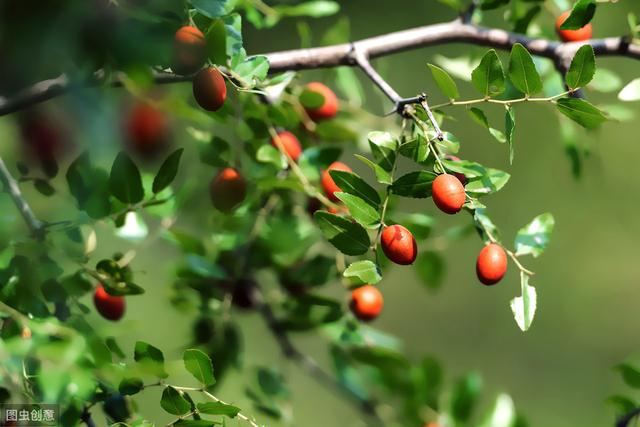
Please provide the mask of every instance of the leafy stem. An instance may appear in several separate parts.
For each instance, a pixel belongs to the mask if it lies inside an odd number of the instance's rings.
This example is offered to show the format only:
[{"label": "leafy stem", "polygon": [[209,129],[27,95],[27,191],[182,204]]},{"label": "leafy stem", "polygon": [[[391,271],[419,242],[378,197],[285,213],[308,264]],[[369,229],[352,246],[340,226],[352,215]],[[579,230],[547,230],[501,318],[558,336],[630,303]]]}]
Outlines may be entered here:
[{"label": "leafy stem", "polygon": [[528,102],[554,102],[558,99],[573,94],[581,88],[576,88],[548,97],[529,97],[527,96],[515,99],[503,100],[487,97],[474,99],[461,101],[451,100],[448,102],[435,105],[431,108],[436,109],[451,106],[462,106],[479,104],[484,103],[490,103],[504,105],[508,106],[514,104]]}]

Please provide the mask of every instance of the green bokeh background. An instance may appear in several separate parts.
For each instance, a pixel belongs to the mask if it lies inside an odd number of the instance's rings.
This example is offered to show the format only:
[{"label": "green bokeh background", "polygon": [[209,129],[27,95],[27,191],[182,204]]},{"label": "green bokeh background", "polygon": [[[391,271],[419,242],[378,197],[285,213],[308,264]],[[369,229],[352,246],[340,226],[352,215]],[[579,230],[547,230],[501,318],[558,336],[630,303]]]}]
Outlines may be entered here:
[{"label": "green bokeh background", "polygon": [[[605,397],[625,389],[612,366],[639,351],[638,328],[640,324],[637,241],[640,231],[637,214],[640,183],[634,165],[640,154],[638,120],[605,124],[600,131],[578,133],[580,140],[592,148],[581,179],[575,180],[561,141],[556,113],[549,104],[517,106],[516,153],[514,164],[509,166],[507,147],[496,142],[487,132],[471,122],[462,109],[450,111],[459,119],[446,125],[462,142],[461,157],[511,172],[511,181],[500,193],[487,199],[490,214],[510,242],[518,229],[541,212],[553,212],[557,223],[549,250],[539,259],[526,261],[537,274],[531,281],[538,289],[538,310],[532,330],[523,334],[514,323],[508,301],[520,292],[518,276],[513,268],[499,286],[488,288],[478,285],[473,267],[481,242],[474,236],[451,244],[445,251],[447,274],[440,292],[427,292],[411,268],[393,267],[381,283],[386,309],[373,326],[401,338],[407,353],[414,359],[430,353],[443,362],[448,382],[473,369],[482,373],[489,396],[502,391],[510,394],[533,427],[611,426],[613,413],[604,403]],[[258,416],[260,421],[275,427],[286,423],[273,422],[253,410],[242,390],[253,365],[281,367],[293,392],[292,409],[296,426],[312,427],[365,425],[356,411],[339,395],[322,387],[295,366],[283,361],[277,346],[257,315],[240,313],[245,345],[245,373],[231,371],[216,394]],[[136,339],[142,338],[165,350],[166,359],[175,361],[175,383],[190,381],[181,372],[179,358],[188,338],[192,319],[176,311],[168,302],[173,265],[180,257],[169,245],[159,243],[139,251],[134,265],[147,296],[128,299],[129,311],[122,325],[107,325],[95,316],[93,323],[122,339],[122,346],[130,352]],[[353,40],[411,27],[453,19],[451,11],[434,0],[412,1],[344,0],[342,12],[350,18]],[[440,99],[425,65],[437,54],[455,58],[471,50],[482,53],[483,49],[453,43],[395,55],[373,63],[400,93],[408,96],[424,91],[432,93],[434,102]],[[294,20],[287,20],[275,29],[258,31],[246,25],[245,44],[250,54],[299,47]],[[619,34],[626,25],[626,12],[640,9],[634,0],[600,7],[594,23],[596,37]],[[44,201],[28,189],[38,215],[63,217],[73,202],[65,196]],[[408,204],[406,209],[433,214],[437,219],[436,236],[449,226],[469,222],[468,216],[443,217],[429,200]],[[149,390],[138,398],[142,415],[162,425],[171,419],[158,408],[159,390]],[[293,337],[300,347],[328,367],[327,348],[320,333]],[[640,66],[630,59],[600,58],[597,64],[616,71],[626,81],[638,76]],[[100,228],[98,255],[108,255],[129,245],[109,235],[109,227]],[[367,109],[378,114],[391,107],[365,79]],[[16,137],[9,117],[2,119],[2,154],[12,153]],[[308,22],[319,36],[336,22],[336,17]],[[593,102],[614,103],[615,94],[586,93]],[[303,72],[303,79],[333,79],[331,71]],[[552,31],[551,15],[544,11],[539,25],[544,32]],[[469,84],[459,83],[465,98],[476,97]],[[497,128],[504,126],[497,110],[488,109]],[[496,25],[503,23],[499,11],[486,15]],[[189,85],[170,89],[189,95]],[[639,103],[627,105],[640,117]],[[8,216],[12,206],[4,204]]]}]

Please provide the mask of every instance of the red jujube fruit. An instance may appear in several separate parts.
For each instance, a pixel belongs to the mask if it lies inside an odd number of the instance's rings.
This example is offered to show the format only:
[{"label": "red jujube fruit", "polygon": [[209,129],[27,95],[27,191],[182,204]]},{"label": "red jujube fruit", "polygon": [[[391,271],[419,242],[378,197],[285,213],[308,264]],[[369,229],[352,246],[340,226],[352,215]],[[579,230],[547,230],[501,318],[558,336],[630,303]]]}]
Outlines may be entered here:
[{"label": "red jujube fruit", "polygon": [[123,296],[115,296],[107,293],[102,285],[96,288],[94,295],[94,304],[98,312],[106,319],[114,321],[121,319],[125,311],[125,300]]},{"label": "red jujube fruit", "polygon": [[383,297],[380,291],[375,286],[369,285],[364,285],[352,291],[350,306],[352,313],[359,319],[365,321],[370,321],[376,318],[382,310],[383,306]]},{"label": "red jujube fruit", "polygon": [[327,86],[319,82],[312,82],[305,86],[306,90],[317,93],[323,96],[324,100],[323,104],[318,107],[312,108],[305,108],[306,111],[310,118],[316,121],[330,119],[336,116],[338,109],[338,100],[334,92]]},{"label": "red jujube fruit", "polygon": [[506,272],[507,268],[507,256],[505,251],[499,244],[491,243],[482,249],[477,259],[476,266],[476,272],[479,280],[486,285],[492,285],[497,283],[502,279]]},{"label": "red jujube fruit", "polygon": [[327,169],[322,172],[321,181],[321,185],[327,197],[331,200],[335,202],[339,202],[339,199],[333,194],[336,192],[340,192],[342,191],[336,184],[331,176],[329,172],[332,170],[337,170],[341,171],[352,172],[352,169],[342,162],[336,161],[330,165]]},{"label": "red jujube fruit", "polygon": [[223,212],[228,213],[244,201],[246,194],[246,181],[236,169],[232,168],[225,168],[216,175],[212,180],[209,187],[211,200],[215,208]]},{"label": "red jujube fruit", "polygon": [[442,211],[448,214],[455,214],[462,208],[465,202],[466,198],[464,187],[458,178],[450,174],[443,174],[436,177],[432,184],[432,198],[437,207]]},{"label": "red jujube fruit", "polygon": [[214,112],[220,109],[223,105],[226,99],[227,94],[227,90],[224,78],[220,72],[216,68],[210,67],[202,70],[197,73],[193,80],[193,94],[196,101],[203,109]]},{"label": "red jujube fruit", "polygon": [[404,265],[410,265],[415,261],[417,254],[417,244],[411,232],[403,226],[397,224],[386,227],[381,234],[381,245],[384,253],[388,259],[397,264]]}]

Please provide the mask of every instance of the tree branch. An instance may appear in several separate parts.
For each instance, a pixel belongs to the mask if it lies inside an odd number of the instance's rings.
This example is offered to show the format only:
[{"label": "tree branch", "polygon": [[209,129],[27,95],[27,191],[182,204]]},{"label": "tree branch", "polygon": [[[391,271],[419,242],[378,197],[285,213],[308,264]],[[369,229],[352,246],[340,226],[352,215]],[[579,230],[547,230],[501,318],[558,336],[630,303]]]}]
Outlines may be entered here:
[{"label": "tree branch", "polygon": [[284,356],[296,363],[318,382],[330,389],[338,391],[356,403],[362,412],[371,418],[375,425],[385,425],[379,417],[376,410],[376,405],[374,401],[367,399],[363,399],[344,386],[322,368],[314,359],[298,350],[293,344],[286,333],[279,325],[276,317],[271,308],[268,304],[264,303],[261,306],[261,313],[267,325],[272,332]]},{"label": "tree branch", "polygon": [[[534,55],[567,62],[584,43],[580,42],[566,43],[529,37],[499,29],[487,28],[473,25],[463,20],[456,20],[450,22],[423,26],[360,40],[355,42],[324,47],[265,53],[270,63],[270,73],[297,70],[357,65],[352,54],[354,48],[367,58],[371,59],[418,48],[449,43],[463,43],[508,50],[516,43],[521,43]],[[65,74],[56,78],[39,82],[23,90],[10,98],[0,97],[0,117],[64,94],[77,87],[103,85],[117,87],[123,85],[125,79],[123,73],[116,73],[109,77],[102,71],[98,71],[85,83],[75,82]],[[640,60],[640,45],[632,44],[624,37],[612,37],[610,38],[589,40],[596,54],[602,56],[622,56]],[[180,76],[169,73],[159,72],[154,75],[154,83],[161,84],[188,81],[193,76]]]},{"label": "tree branch", "polygon": [[31,232],[34,237],[41,239],[44,234],[44,227],[42,222],[37,219],[28,203],[23,197],[17,182],[11,174],[2,158],[0,158],[0,180],[4,185],[5,189],[9,194]]}]

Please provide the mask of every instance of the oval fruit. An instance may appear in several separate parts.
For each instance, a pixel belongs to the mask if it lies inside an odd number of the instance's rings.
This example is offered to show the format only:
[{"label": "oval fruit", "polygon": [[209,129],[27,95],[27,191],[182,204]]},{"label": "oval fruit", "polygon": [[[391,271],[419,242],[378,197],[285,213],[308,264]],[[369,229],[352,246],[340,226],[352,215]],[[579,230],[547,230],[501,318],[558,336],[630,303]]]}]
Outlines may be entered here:
[{"label": "oval fruit", "polygon": [[318,107],[312,108],[305,108],[306,111],[310,118],[316,121],[330,119],[336,116],[338,111],[338,100],[334,92],[327,86],[319,82],[312,82],[305,86],[306,90],[317,93],[323,96],[324,100],[323,104]]},{"label": "oval fruit", "polygon": [[396,224],[386,227],[381,234],[381,245],[384,253],[388,259],[397,264],[402,265],[410,265],[415,261],[417,254],[417,245],[415,239],[410,231],[401,225]]},{"label": "oval fruit", "polygon": [[330,165],[327,169],[322,172],[321,181],[321,185],[327,197],[331,200],[335,202],[339,202],[339,199],[333,194],[336,192],[340,192],[342,191],[336,184],[331,176],[329,172],[332,170],[337,170],[341,171],[352,172],[352,169],[342,162],[336,161]]},{"label": "oval fruit", "polygon": [[482,249],[477,259],[476,266],[476,272],[479,280],[485,285],[492,285],[498,283],[505,275],[507,268],[507,256],[505,251],[499,244],[491,243]]},{"label": "oval fruit", "polygon": [[94,304],[98,312],[106,319],[114,321],[121,319],[125,311],[125,300],[123,296],[115,296],[107,293],[102,285],[101,285],[96,288],[94,295]]},{"label": "oval fruit", "polygon": [[[297,161],[300,156],[302,152],[302,148],[300,143],[297,137],[292,133],[288,131],[281,131],[277,134],[281,144],[286,152],[292,160]],[[271,145],[278,149],[278,145],[276,143],[275,138],[271,138]]]},{"label": "oval fruit", "polygon": [[449,174],[441,174],[432,182],[432,197],[437,207],[442,211],[448,214],[455,214],[462,208],[465,202],[466,198],[464,187],[456,176]]},{"label": "oval fruit", "polygon": [[193,94],[196,101],[203,109],[214,112],[220,109],[223,105],[226,99],[227,94],[227,90],[224,78],[220,72],[215,67],[210,67],[202,70],[197,73],[193,80]]},{"label": "oval fruit", "polygon": [[236,169],[232,168],[225,168],[216,175],[212,180],[210,184],[210,196],[214,207],[223,212],[228,213],[235,209],[239,204],[243,202],[246,196],[246,181]]},{"label": "oval fruit", "polygon": [[561,39],[565,42],[571,42],[584,41],[588,40],[592,38],[592,24],[590,23],[581,28],[577,30],[564,30],[560,29],[561,25],[566,21],[572,11],[566,11],[557,18],[556,23],[556,30]]},{"label": "oval fruit", "polygon": [[380,291],[375,286],[369,285],[364,285],[352,291],[350,306],[350,309],[357,318],[364,321],[370,321],[376,318],[382,310],[383,306],[383,297]]}]

